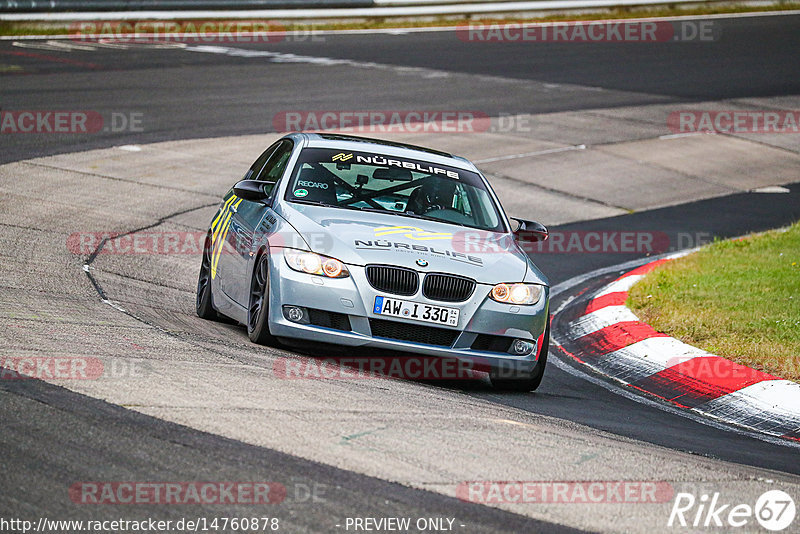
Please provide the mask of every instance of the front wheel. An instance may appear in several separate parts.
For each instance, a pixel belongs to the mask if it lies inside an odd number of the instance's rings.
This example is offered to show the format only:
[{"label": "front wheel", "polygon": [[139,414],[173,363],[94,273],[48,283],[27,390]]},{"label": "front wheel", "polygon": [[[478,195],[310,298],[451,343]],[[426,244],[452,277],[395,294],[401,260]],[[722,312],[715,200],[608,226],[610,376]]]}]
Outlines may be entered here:
[{"label": "front wheel", "polygon": [[549,321],[548,320],[542,340],[538,361],[532,373],[521,374],[511,378],[499,377],[494,374],[490,374],[491,383],[495,388],[500,390],[530,392],[535,390],[540,386],[544,373],[547,361],[547,356],[549,351],[550,329]]},{"label": "front wheel", "polygon": [[200,318],[208,320],[218,320],[219,316],[214,308],[212,303],[211,284],[211,234],[209,233],[206,238],[202,255],[201,267],[198,280],[196,295],[196,313]]},{"label": "front wheel", "polygon": [[267,345],[276,344],[276,339],[270,333],[268,324],[270,287],[269,280],[269,260],[267,252],[259,256],[251,281],[251,286],[249,302],[247,327],[249,339],[256,344]]}]

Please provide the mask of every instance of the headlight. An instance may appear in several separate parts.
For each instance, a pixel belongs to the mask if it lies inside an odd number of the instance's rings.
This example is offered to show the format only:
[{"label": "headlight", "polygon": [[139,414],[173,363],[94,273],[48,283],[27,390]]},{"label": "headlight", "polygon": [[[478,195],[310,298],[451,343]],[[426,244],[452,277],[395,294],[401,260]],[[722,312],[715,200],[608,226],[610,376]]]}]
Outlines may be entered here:
[{"label": "headlight", "polygon": [[297,271],[334,278],[343,278],[349,276],[349,272],[344,264],[339,260],[310,252],[284,249],[284,256],[289,267]]},{"label": "headlight", "polygon": [[514,283],[512,284],[501,283],[494,286],[491,291],[490,295],[493,300],[503,303],[522,305],[532,305],[537,303],[540,299],[543,292],[542,286],[533,284]]}]

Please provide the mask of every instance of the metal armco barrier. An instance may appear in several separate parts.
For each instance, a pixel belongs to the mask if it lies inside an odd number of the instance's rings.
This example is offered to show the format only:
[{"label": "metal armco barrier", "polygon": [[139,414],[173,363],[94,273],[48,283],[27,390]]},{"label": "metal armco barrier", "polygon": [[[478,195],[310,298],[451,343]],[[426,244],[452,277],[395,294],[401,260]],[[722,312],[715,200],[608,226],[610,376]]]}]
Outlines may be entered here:
[{"label": "metal armco barrier", "polygon": [[469,1],[461,4],[458,0],[257,0],[192,0],[109,0],[0,0],[0,21],[37,21],[64,22],[90,20],[97,21],[166,20],[223,18],[227,20],[288,19],[313,19],[363,17],[390,17],[468,15],[499,13],[563,11],[681,4],[709,4],[726,0],[508,0]]},{"label": "metal armco barrier", "polygon": [[368,7],[375,4],[371,0],[0,0],[0,12],[13,13],[27,12],[110,11],[177,10],[224,10],[321,7],[331,8],[336,7]]}]

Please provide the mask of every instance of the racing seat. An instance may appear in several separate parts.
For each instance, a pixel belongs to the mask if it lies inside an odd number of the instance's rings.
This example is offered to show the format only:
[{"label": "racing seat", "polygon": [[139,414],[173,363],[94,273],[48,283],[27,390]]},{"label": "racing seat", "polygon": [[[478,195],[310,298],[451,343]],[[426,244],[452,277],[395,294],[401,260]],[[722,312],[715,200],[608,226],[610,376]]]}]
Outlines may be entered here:
[{"label": "racing seat", "polygon": [[419,215],[423,215],[431,210],[452,208],[453,198],[455,193],[456,183],[453,181],[435,177],[429,177],[418,187],[411,193],[406,210],[415,213]]},{"label": "racing seat", "polygon": [[[293,193],[295,198],[300,198],[315,202],[321,202],[328,204],[337,205],[336,187],[333,176],[324,171],[320,171],[312,168],[303,168],[297,180]],[[301,189],[307,190],[307,195],[300,197],[294,193]]]},{"label": "racing seat", "polygon": [[406,207],[406,211],[414,213],[418,215],[423,215],[425,211],[425,207],[421,199],[422,195],[422,186],[418,186],[411,193]]}]

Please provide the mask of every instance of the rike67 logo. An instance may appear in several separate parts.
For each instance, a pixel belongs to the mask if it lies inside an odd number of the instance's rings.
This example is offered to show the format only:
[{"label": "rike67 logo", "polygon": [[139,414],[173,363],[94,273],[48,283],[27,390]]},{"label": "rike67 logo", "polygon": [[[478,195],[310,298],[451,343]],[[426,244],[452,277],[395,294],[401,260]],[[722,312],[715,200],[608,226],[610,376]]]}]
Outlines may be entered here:
[{"label": "rike67 logo", "polygon": [[791,496],[780,490],[771,490],[762,494],[756,501],[754,506],[747,504],[735,504],[725,501],[717,491],[711,495],[704,494],[698,499],[691,493],[677,493],[667,524],[670,527],[689,527],[722,528],[726,529],[744,527],[749,531],[755,527],[754,520],[763,528],[775,532],[784,530],[793,523],[796,513],[796,506]]}]

